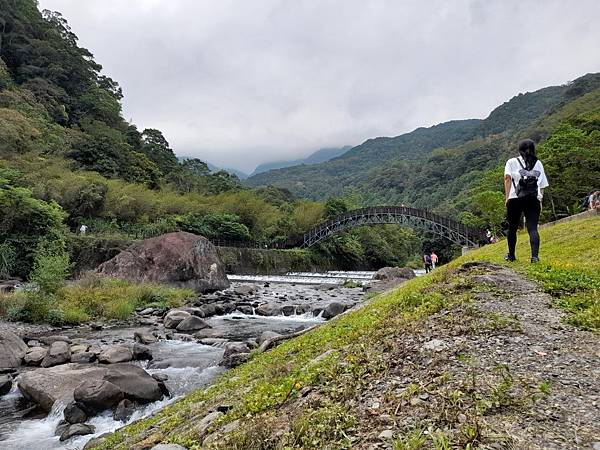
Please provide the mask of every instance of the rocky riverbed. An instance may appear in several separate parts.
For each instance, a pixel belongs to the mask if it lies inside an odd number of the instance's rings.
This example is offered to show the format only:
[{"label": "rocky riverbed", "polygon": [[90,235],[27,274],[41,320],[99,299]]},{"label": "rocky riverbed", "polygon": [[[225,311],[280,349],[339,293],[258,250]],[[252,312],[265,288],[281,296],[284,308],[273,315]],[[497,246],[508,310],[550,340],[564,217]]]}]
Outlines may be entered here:
[{"label": "rocky riverbed", "polygon": [[[205,386],[226,369],[244,362],[251,351],[261,345],[266,346],[284,336],[318,325],[359,303],[364,297],[363,287],[345,288],[338,284],[348,278],[336,272],[335,283],[328,281],[331,277],[314,277],[320,284],[289,283],[255,282],[234,282],[227,290],[199,296],[184,307],[172,309],[152,308],[137,311],[135,317],[128,323],[96,323],[78,327],[57,329],[19,324],[0,323],[0,365],[5,366],[0,377],[0,447],[14,450],[36,448],[52,449],[65,448],[82,448],[89,439],[150,414],[192,390]],[[356,281],[364,282],[370,276],[363,273]]]}]

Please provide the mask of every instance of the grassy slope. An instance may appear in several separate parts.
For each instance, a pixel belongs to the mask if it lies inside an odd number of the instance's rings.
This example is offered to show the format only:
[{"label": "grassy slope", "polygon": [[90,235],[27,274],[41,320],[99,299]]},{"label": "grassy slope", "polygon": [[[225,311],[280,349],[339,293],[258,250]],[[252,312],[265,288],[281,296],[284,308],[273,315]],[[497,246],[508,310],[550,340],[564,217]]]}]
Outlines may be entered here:
[{"label": "grassy slope", "polygon": [[[249,449],[290,448],[349,448],[350,444],[344,431],[357,423],[344,407],[345,400],[355,394],[362,381],[384,376],[385,370],[382,360],[394,342],[394,337],[413,330],[419,320],[445,308],[469,300],[459,291],[448,290],[448,285],[459,283],[455,269],[465,261],[484,260],[504,264],[505,242],[472,252],[427,276],[409,281],[396,290],[374,298],[361,309],[350,313],[294,340],[286,342],[270,352],[256,356],[248,363],[227,373],[212,388],[195,392],[152,417],[129,426],[110,436],[101,444],[100,448],[142,448],[161,441],[179,443],[191,449],[202,449],[202,438],[195,426],[211,409],[221,404],[230,404],[234,407],[214,425],[213,429],[237,419],[243,419],[244,424],[217,448]],[[514,265],[515,269],[538,281],[557,298],[557,303],[572,312],[568,319],[589,328],[600,328],[600,217],[563,224],[541,230],[543,263],[533,266],[526,263],[528,257],[527,240],[521,235],[517,254],[521,260]],[[293,400],[299,400],[307,388],[326,393],[327,400],[318,408],[300,409],[290,426],[291,435],[285,448],[270,444],[268,420],[276,420]]]}]

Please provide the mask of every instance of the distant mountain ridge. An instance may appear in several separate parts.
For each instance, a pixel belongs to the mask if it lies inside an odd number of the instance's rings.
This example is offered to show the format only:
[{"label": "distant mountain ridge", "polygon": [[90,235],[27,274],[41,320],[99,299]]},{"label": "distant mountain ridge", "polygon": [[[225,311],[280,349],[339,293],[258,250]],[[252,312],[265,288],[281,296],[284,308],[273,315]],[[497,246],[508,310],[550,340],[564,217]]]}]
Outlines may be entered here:
[{"label": "distant mountain ridge", "polygon": [[313,153],[305,158],[294,160],[285,161],[285,160],[271,162],[258,165],[254,171],[248,176],[252,176],[272,170],[295,166],[304,165],[316,164],[328,161],[342,155],[352,148],[352,146],[342,146],[344,147],[327,148],[323,148]]},{"label": "distant mountain ridge", "polygon": [[[251,176],[244,183],[248,187],[273,186],[289,190],[294,195],[316,200],[320,200],[349,193],[359,196],[363,204],[407,203],[417,207],[434,208],[450,214],[456,212],[450,205],[459,194],[472,188],[480,178],[496,168],[505,157],[514,153],[517,141],[526,137],[539,141],[544,140],[553,131],[546,120],[561,111],[570,111],[579,99],[600,88],[600,74],[588,74],[563,85],[546,87],[533,92],[521,93],[494,109],[487,118],[450,121],[426,128],[422,128],[394,137],[381,137],[370,139],[334,159],[323,163],[277,169]],[[580,105],[570,114],[591,109],[595,104]]]}]

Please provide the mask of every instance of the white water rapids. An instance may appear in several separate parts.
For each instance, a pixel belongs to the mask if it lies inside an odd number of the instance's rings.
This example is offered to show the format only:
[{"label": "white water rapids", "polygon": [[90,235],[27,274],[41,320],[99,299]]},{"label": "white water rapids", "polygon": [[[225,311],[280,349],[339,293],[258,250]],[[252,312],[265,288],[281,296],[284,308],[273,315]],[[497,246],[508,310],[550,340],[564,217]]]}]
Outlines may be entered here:
[{"label": "white water rapids", "polygon": [[[126,423],[132,422],[148,416],[192,391],[209,385],[224,369],[218,366],[224,352],[221,348],[177,340],[163,340],[150,345],[154,358],[153,362],[140,364],[150,373],[164,373],[169,377],[166,384],[173,397],[140,407]],[[85,422],[95,427],[95,434],[75,438],[61,443],[55,433],[56,426],[63,418],[64,405],[56,403],[50,413],[44,418],[24,419],[20,417],[26,406],[15,382],[10,393],[0,398],[0,450],[77,450],[82,448],[89,439],[114,430],[127,424],[113,420],[110,410]],[[322,318],[311,313],[299,315],[266,317],[236,312],[206,319],[212,327],[221,331],[224,338],[243,341],[248,338],[257,338],[263,331],[268,330],[284,334],[324,322]],[[307,285],[336,285],[350,279],[362,284],[372,279],[374,272],[336,272],[323,273],[293,273],[283,276],[229,276],[232,282],[257,282],[282,283],[281,287],[270,288],[282,298],[290,298],[290,293],[299,292],[299,298],[309,301],[310,295],[322,295]],[[83,343],[102,345],[111,340],[133,339],[133,329],[106,329],[80,336]],[[168,368],[153,369],[162,362],[168,361]],[[346,295],[336,291],[338,296]]]}]

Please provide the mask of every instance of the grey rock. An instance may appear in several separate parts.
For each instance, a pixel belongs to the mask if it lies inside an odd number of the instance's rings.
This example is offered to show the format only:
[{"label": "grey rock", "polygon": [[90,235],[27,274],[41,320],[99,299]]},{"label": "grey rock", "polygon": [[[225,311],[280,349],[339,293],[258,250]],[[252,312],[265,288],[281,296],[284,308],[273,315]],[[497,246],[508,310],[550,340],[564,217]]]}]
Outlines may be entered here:
[{"label": "grey rock", "polygon": [[11,391],[13,382],[11,378],[9,376],[5,375],[0,375],[0,396],[6,395],[7,394]]},{"label": "grey rock", "polygon": [[228,341],[228,339],[224,338],[204,338],[199,340],[200,343],[204,345],[212,346],[220,348],[224,346]]},{"label": "grey rock", "polygon": [[62,335],[53,335],[51,336],[43,336],[37,337],[37,341],[38,340],[44,344],[49,346],[53,343],[58,341],[63,342],[70,344],[72,343],[71,339],[66,336]]},{"label": "grey rock", "polygon": [[72,425],[69,423],[65,420],[61,420],[58,424],[55,430],[55,436],[60,436]]},{"label": "grey rock", "polygon": [[79,352],[81,353],[76,353],[71,355],[71,362],[74,363],[83,364],[87,364],[91,363],[95,361],[97,357],[96,354],[89,352]]},{"label": "grey rock", "polygon": [[296,314],[297,309],[297,305],[284,305],[282,308],[282,313],[286,316],[291,316]]},{"label": "grey rock", "polygon": [[135,343],[133,349],[133,359],[136,360],[152,360],[153,358],[152,352],[150,348],[144,345],[137,343]]},{"label": "grey rock", "polygon": [[169,378],[167,374],[161,373],[155,373],[151,375],[153,378],[159,382],[163,382],[168,380]]},{"label": "grey rock", "polygon": [[224,267],[218,256],[216,248],[209,240],[204,237],[185,232],[175,232],[137,242],[110,260],[98,266],[97,272],[109,276],[135,281],[165,283],[176,287],[189,288],[201,293],[227,289],[230,284],[225,272]]},{"label": "grey rock", "polygon": [[134,332],[134,340],[142,344],[147,345],[157,342],[157,337],[152,334],[149,330],[138,330]]},{"label": "grey rock", "polygon": [[69,439],[75,436],[81,436],[85,435],[94,434],[95,430],[94,426],[86,424],[77,423],[77,424],[72,425],[65,431],[61,434],[60,439],[61,442]]},{"label": "grey rock", "polygon": [[257,315],[268,316],[274,316],[281,315],[282,309],[281,311],[281,306],[275,303],[266,303],[257,307],[255,311]]},{"label": "grey rock", "polygon": [[71,348],[71,353],[72,355],[76,353],[87,352],[89,348],[89,345],[82,344],[78,344],[76,345],[72,345]]},{"label": "grey rock", "polygon": [[185,332],[189,332],[198,331],[210,327],[206,322],[199,317],[195,316],[190,316],[185,319],[178,324],[176,328],[178,331]]},{"label": "grey rock", "polygon": [[234,354],[241,353],[249,353],[250,349],[246,343],[240,342],[230,342],[225,345],[224,349],[224,353],[223,357],[225,358]]},{"label": "grey rock", "polygon": [[408,280],[416,277],[413,269],[408,268],[390,267],[385,267],[377,271],[373,278],[376,280],[380,280],[384,281],[400,279]]},{"label": "grey rock", "polygon": [[253,294],[258,291],[258,287],[255,285],[240,285],[233,288],[233,293],[239,296],[245,296]]},{"label": "grey rock", "polygon": [[70,347],[68,343],[64,341],[54,341],[50,346],[46,355],[42,361],[40,366],[45,368],[67,363],[70,361],[71,355],[71,351]]},{"label": "grey rock", "polygon": [[248,315],[253,315],[254,311],[252,307],[248,305],[241,305],[236,308],[240,313]]},{"label": "grey rock", "polygon": [[194,428],[195,434],[201,437],[205,436],[207,431],[211,426],[219,417],[223,416],[223,412],[215,411],[210,413],[200,420]]},{"label": "grey rock", "polygon": [[116,364],[109,367],[103,379],[117,386],[127,399],[141,403],[146,403],[156,401],[163,398],[163,393],[157,381],[141,367],[131,364]]},{"label": "grey rock", "polygon": [[442,340],[438,339],[432,339],[423,345],[423,349],[430,351],[439,352],[449,348],[449,344]]},{"label": "grey rock", "polygon": [[122,346],[114,346],[106,349],[101,352],[98,356],[98,361],[101,363],[110,364],[114,364],[131,361],[133,359],[133,355],[132,351],[128,347]]},{"label": "grey rock", "polygon": [[176,328],[184,319],[191,317],[191,314],[188,312],[180,310],[170,310],[165,316],[163,321],[165,328],[172,329]]},{"label": "grey rock", "polygon": [[74,400],[82,405],[86,411],[90,411],[94,413],[100,412],[111,408],[119,403],[124,397],[122,390],[116,385],[104,379],[102,380],[88,380],[84,381],[75,389],[73,394]]},{"label": "grey rock", "polygon": [[130,418],[135,411],[135,404],[128,399],[123,399],[117,406],[113,414],[113,419],[117,421],[125,422]]},{"label": "grey rock", "polygon": [[227,356],[222,359],[219,365],[223,367],[232,368],[236,367],[248,361],[250,353],[235,353]]},{"label": "grey rock", "polygon": [[85,407],[77,402],[72,402],[67,405],[63,413],[66,421],[70,424],[80,423],[84,423],[88,418],[86,412],[84,411]]},{"label": "grey rock", "polygon": [[260,345],[264,342],[271,339],[276,338],[281,336],[281,334],[275,332],[269,331],[264,331],[260,336],[258,340],[258,344]]},{"label": "grey rock", "polygon": [[338,302],[332,302],[323,310],[322,317],[326,319],[330,319],[340,314],[345,311],[345,306],[342,304]]},{"label": "grey rock", "polygon": [[151,448],[150,450],[187,450],[186,448],[180,445],[176,444],[158,444]]},{"label": "grey rock", "polygon": [[19,367],[28,349],[28,347],[22,339],[11,331],[6,330],[2,331],[0,329],[0,372],[4,369],[13,369]]},{"label": "grey rock", "polygon": [[24,363],[29,366],[39,366],[43,360],[46,356],[48,349],[41,347],[33,347],[28,350],[23,359]]},{"label": "grey rock", "polygon": [[74,400],[73,392],[81,384],[82,380],[97,381],[101,380],[107,370],[102,367],[97,367],[93,366],[83,367],[76,364],[66,364],[48,368],[42,368],[22,373],[17,380],[18,387],[23,396],[27,399],[39,405],[44,411],[49,412],[56,401],[60,401],[66,405]]},{"label": "grey rock", "polygon": [[379,439],[386,440],[392,439],[394,434],[393,430],[384,430],[378,435]]}]

